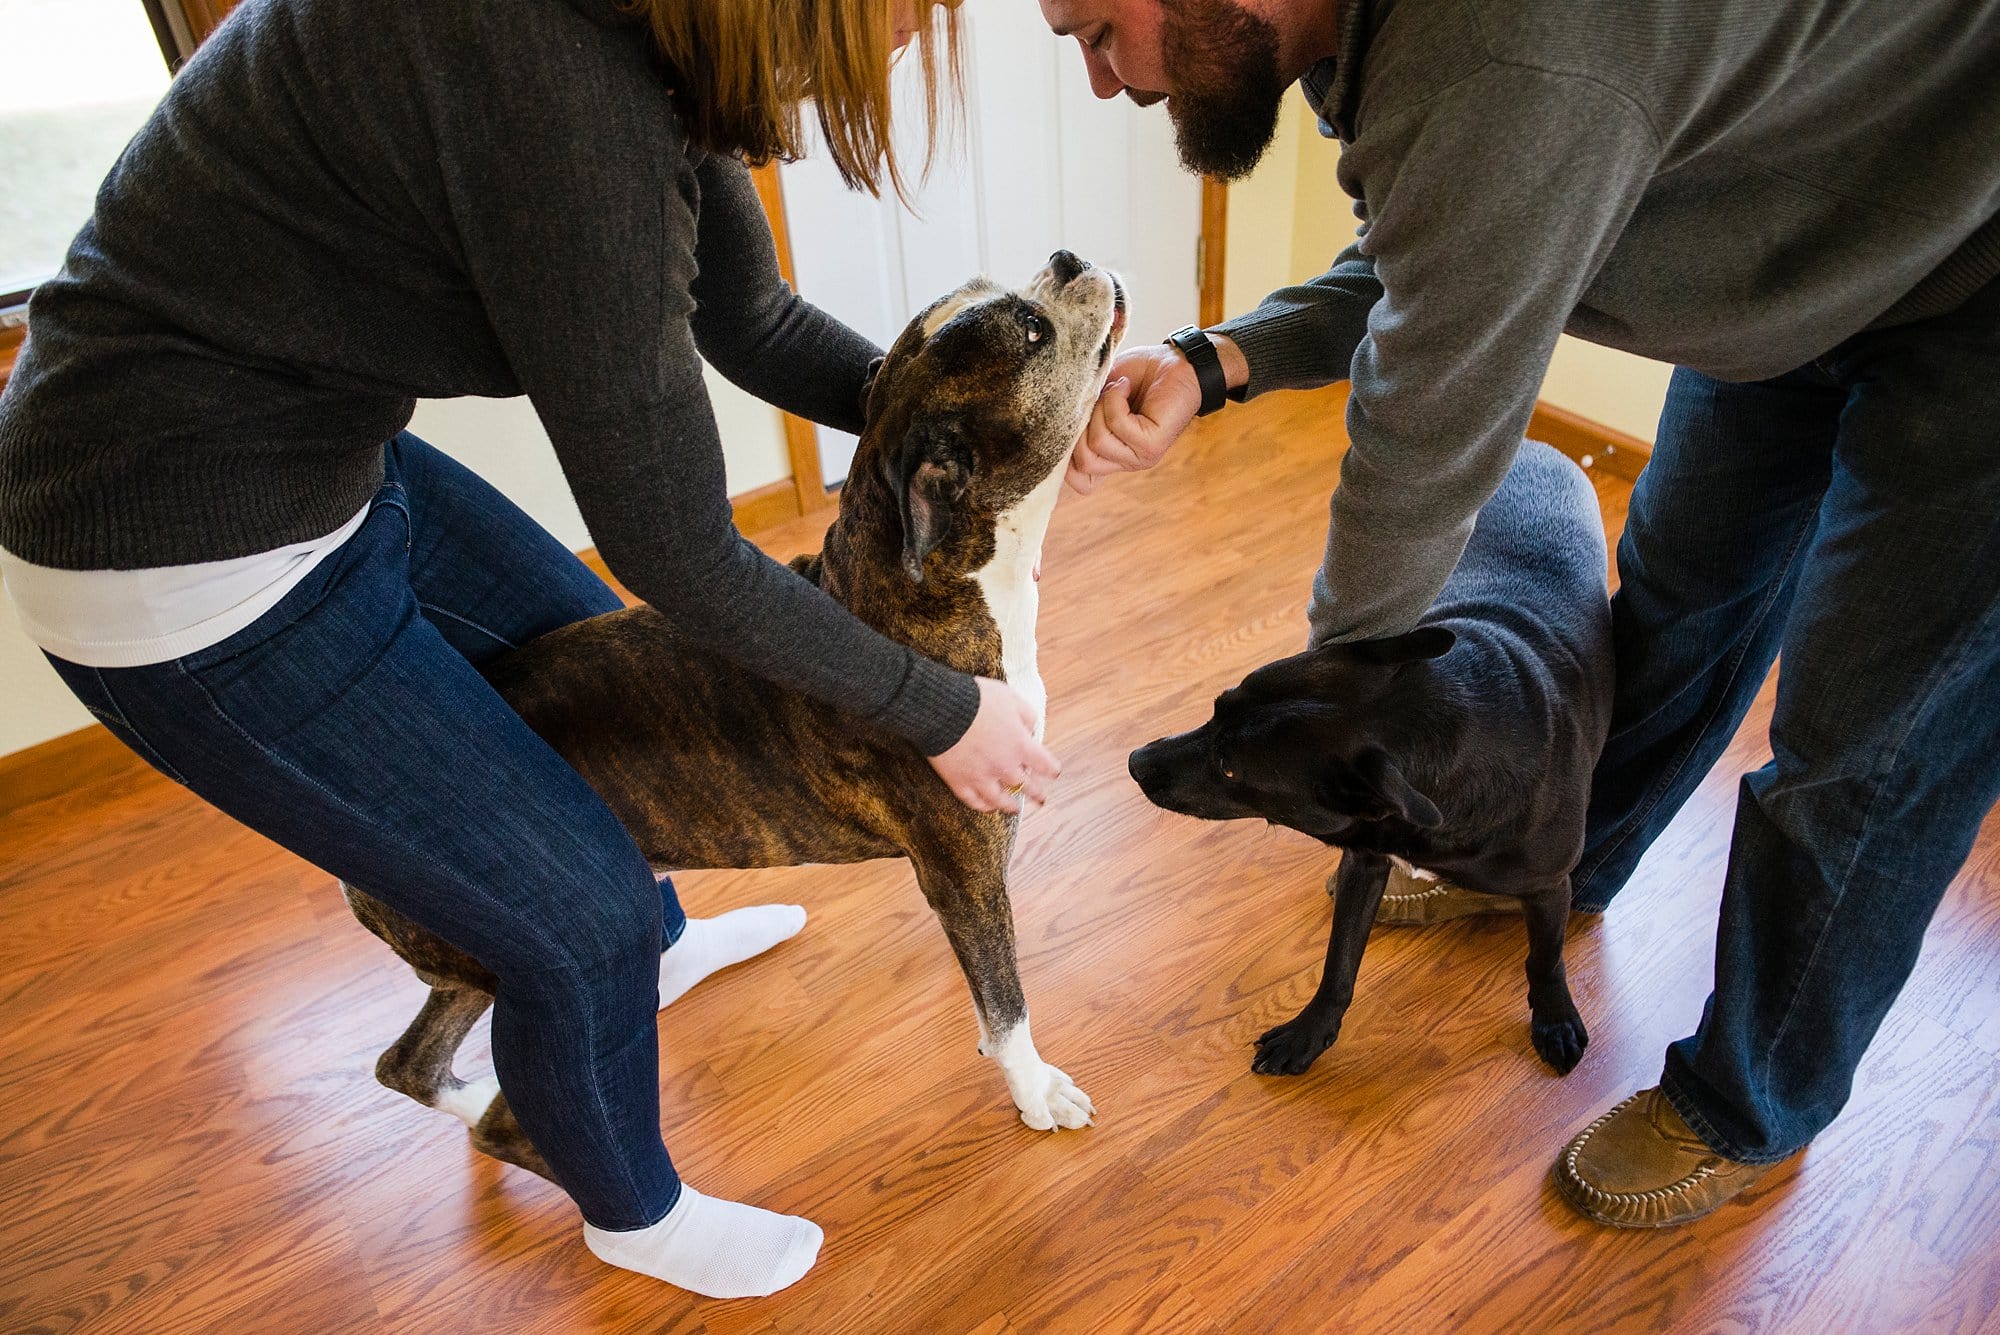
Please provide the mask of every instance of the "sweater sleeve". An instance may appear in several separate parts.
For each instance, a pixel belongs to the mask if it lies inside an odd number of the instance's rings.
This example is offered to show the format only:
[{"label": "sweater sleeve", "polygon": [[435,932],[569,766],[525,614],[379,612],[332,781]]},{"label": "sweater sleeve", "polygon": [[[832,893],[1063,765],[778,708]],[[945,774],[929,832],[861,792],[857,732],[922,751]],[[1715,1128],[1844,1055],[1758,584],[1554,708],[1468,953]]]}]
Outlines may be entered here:
[{"label": "sweater sleeve", "polygon": [[692,290],[696,305],[692,329],[701,355],[734,384],[763,401],[811,421],[858,435],[862,429],[861,394],[869,363],[882,353],[871,341],[797,295],[780,275],[772,233],[747,167],[736,158],[710,154],[695,172],[700,200],[696,252],[700,265]]},{"label": "sweater sleeve", "polygon": [[1357,242],[1348,246],[1324,275],[1270,293],[1252,310],[1216,326],[1214,331],[1232,338],[1249,366],[1249,380],[1240,397],[1251,398],[1273,390],[1318,388],[1347,378],[1355,351],[1366,332],[1368,313],[1382,293],[1373,262]]},{"label": "sweater sleeve", "polygon": [[1370,222],[1360,247],[1372,260],[1381,291],[1352,356],[1347,424],[1351,442],[1330,507],[1328,538],[1309,613],[1315,642],[1378,637],[1408,630],[1432,604],[1463,553],[1479,509],[1497,489],[1519,447],[1560,332],[1632,212],[1659,160],[1658,140],[1640,107],[1595,81],[1496,62],[1358,135],[1347,162],[1362,182]]},{"label": "sweater sleeve", "polygon": [[[436,88],[432,130],[456,247],[509,363],[547,430],[593,540],[613,573],[690,638],[764,678],[855,714],[937,755],[968,728],[979,704],[976,683],[869,629],[817,587],[763,554],[733,527],[719,436],[702,378],[694,331],[700,187],[666,95],[638,43],[593,29],[580,40],[551,41],[527,59],[503,19],[474,6],[463,38],[497,47],[490,68],[508,70],[508,78],[468,78]],[[804,378],[825,374],[850,355],[772,369]],[[818,391],[826,402],[855,395],[860,383],[844,374]],[[717,285],[709,329],[727,325],[721,309],[731,296]]]}]

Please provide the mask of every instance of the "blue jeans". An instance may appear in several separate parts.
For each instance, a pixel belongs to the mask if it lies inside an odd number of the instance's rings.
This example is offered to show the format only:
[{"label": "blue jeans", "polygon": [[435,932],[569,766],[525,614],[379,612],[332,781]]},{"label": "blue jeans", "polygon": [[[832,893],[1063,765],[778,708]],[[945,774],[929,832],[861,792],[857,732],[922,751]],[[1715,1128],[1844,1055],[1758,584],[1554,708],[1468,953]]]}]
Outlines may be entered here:
[{"label": "blue jeans", "polygon": [[467,470],[406,432],[386,446],[387,477],[362,527],[271,611],[225,642],[171,662],[129,669],[93,669],[56,660],[58,673],[102,722],[155,767],[241,822],[370,894],[477,958],[497,977],[491,1044],[498,1077],[522,1127],[591,1224],[620,1231],[656,1223],[677,1200],[680,1185],[660,1136],[656,1010],[659,956],[686,924],[670,882],[656,879],[634,842],[592,789],[512,712],[480,675],[479,665],[551,629],[621,606],[616,596],[552,536]]},{"label": "blue jeans", "polygon": [[1622,586],[1613,603],[1618,678],[1611,735],[1595,774],[1585,852],[1573,879],[1576,906],[1601,910],[1724,750],[1778,655],[1783,658],[1770,734],[1774,760],[1742,779],[1720,913],[1714,986],[1696,1033],[1668,1048],[1662,1084],[1669,1101],[1713,1149],[1744,1162],[1775,1162],[1807,1144],[1846,1104],[1860,1059],[1913,968],[1928,924],[2000,791],[2000,283],[1992,283],[1952,315],[1853,337],[1811,364],[1764,383],[1726,383],[1683,369],[1674,375],[1652,460],[1636,486],[1618,557]]}]

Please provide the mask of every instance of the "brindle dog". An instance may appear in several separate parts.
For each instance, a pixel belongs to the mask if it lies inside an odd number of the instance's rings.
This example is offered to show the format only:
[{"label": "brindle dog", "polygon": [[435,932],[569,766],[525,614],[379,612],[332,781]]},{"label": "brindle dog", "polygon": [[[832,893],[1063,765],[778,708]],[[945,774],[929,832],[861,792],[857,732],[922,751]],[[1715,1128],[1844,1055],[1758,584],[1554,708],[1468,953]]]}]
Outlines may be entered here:
[{"label": "brindle dog", "polygon": [[[603,797],[657,869],[750,868],[908,856],[970,984],[984,1053],[997,1061],[1024,1123],[1041,1130],[1087,1125],[1093,1105],[1064,1072],[1043,1062],[1033,1044],[1016,959],[1006,872],[1019,818],[964,808],[913,745],[862,725],[841,712],[743,673],[720,654],[686,640],[643,604],[562,628],[494,662],[486,675],[498,691]],[[1114,277],[1064,251],[1018,292],[978,278],[936,302],[906,327],[866,388],[866,426],[822,554],[792,564],[872,627],[955,669],[1008,681],[1042,712],[1046,700],[1035,662],[1036,566],[1068,453],[1098,393],[1124,325],[1124,292]],[[346,887],[351,909],[433,988],[417,1018],[377,1063],[384,1085],[463,1118],[478,1150],[550,1177],[492,1080],[468,1084],[451,1071],[457,1047],[490,1000],[496,980],[480,963],[358,889]]]}]

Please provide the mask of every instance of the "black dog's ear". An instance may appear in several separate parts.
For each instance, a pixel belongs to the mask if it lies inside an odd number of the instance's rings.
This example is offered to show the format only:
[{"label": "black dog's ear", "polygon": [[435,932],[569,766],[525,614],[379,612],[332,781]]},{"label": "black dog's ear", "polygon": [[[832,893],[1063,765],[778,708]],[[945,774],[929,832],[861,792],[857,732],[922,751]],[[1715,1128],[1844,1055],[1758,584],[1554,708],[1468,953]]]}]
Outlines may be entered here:
[{"label": "black dog's ear", "polygon": [[1357,661],[1377,666],[1398,666],[1406,663],[1443,657],[1453,646],[1457,637],[1449,629],[1438,626],[1424,626],[1401,635],[1366,641],[1349,642],[1343,645]]},{"label": "black dog's ear", "polygon": [[1400,769],[1382,748],[1370,746],[1349,764],[1341,764],[1328,777],[1328,789],[1343,789],[1350,795],[1360,793],[1362,810],[1342,812],[1372,821],[1394,816],[1417,828],[1428,830],[1439,828],[1443,821],[1442,814],[1432,801],[1410,784]]},{"label": "black dog's ear", "polygon": [[957,504],[969,487],[973,470],[972,452],[965,438],[963,422],[954,414],[938,414],[914,419],[894,455],[885,453],[882,466],[886,481],[898,496],[903,530],[903,565],[913,582],[922,582],[924,560],[949,533]]},{"label": "black dog's ear", "polygon": [[877,356],[868,363],[858,397],[859,406],[864,423],[872,421],[871,404],[872,390],[886,359],[884,356]]}]

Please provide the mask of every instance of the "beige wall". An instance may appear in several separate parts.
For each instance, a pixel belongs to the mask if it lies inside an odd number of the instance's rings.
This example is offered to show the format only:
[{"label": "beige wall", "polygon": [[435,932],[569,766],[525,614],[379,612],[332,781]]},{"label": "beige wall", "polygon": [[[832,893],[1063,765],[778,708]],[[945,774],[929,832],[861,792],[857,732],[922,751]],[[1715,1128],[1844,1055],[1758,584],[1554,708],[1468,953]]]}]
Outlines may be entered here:
[{"label": "beige wall", "polygon": [[[476,470],[571,548],[589,546],[589,538],[541,426],[526,400],[458,399],[422,402],[410,429]],[[91,717],[63,686],[34,645],[21,633],[11,605],[0,591],[0,756],[14,752],[88,725]],[[730,489],[736,495],[790,475],[780,414],[709,372],[708,380],[723,441]]]},{"label": "beige wall", "polygon": [[1325,263],[1300,274],[1294,256],[1299,189],[1305,163],[1318,157],[1331,171],[1332,152],[1316,153],[1302,161],[1301,143],[1309,133],[1319,148],[1316,131],[1310,130],[1302,98],[1288,98],[1276,141],[1251,176],[1230,186],[1227,207],[1224,301],[1225,314],[1232,317],[1253,308],[1267,292],[1325,270]]},{"label": "beige wall", "polygon": [[1351,201],[1341,189],[1336,178],[1338,143],[1320,137],[1315,120],[1301,97],[1288,97],[1275,143],[1250,177],[1229,187],[1225,268],[1225,311],[1232,316],[1252,308],[1268,291],[1324,273],[1334,258],[1355,237],[1357,226]]},{"label": "beige wall", "polygon": [[[1225,272],[1225,311],[1232,316],[1252,308],[1268,291],[1321,274],[1356,233],[1352,204],[1335,179],[1338,144],[1322,138],[1302,98],[1291,96],[1271,150],[1251,177],[1230,187]],[[1542,400],[1628,434],[1651,442],[1671,367],[1563,336],[1541,391]]]},{"label": "beige wall", "polygon": [[1541,392],[1541,400],[1650,443],[1653,438],[1672,368],[1667,364],[1562,336]]},{"label": "beige wall", "polygon": [[4,608],[4,624],[0,624],[0,720],[0,754],[7,754],[88,725],[92,718],[61,683],[38,650],[20,631],[9,602]]}]

